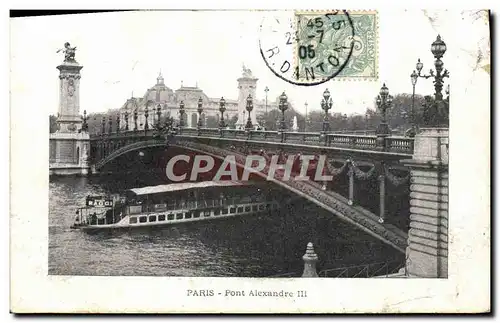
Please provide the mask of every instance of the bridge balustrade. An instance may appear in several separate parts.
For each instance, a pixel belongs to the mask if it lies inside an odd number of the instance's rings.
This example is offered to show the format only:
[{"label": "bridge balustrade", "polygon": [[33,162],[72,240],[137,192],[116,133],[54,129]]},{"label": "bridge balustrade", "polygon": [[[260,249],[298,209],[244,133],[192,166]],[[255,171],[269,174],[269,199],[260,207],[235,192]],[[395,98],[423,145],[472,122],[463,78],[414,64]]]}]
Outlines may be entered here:
[{"label": "bridge balustrade", "polygon": [[414,141],[412,140],[405,140],[409,138],[399,137],[389,137],[387,138],[386,139],[388,144],[388,148],[389,150],[408,151],[413,152],[413,148]]},{"label": "bridge balustrade", "polygon": [[200,136],[217,137],[220,135],[220,130],[217,128],[200,128],[198,131],[198,135]]},{"label": "bridge balustrade", "polygon": [[[190,137],[235,139],[268,142],[280,142],[292,144],[302,144],[333,147],[342,147],[354,149],[378,151],[399,152],[412,154],[414,146],[414,139],[409,137],[393,136],[379,138],[373,135],[364,135],[337,133],[329,133],[325,135],[321,133],[313,132],[287,132],[252,130],[226,129],[213,128],[178,128],[176,135],[182,137]],[[90,137],[93,142],[101,140],[103,151],[99,151],[99,156],[107,156],[113,149],[112,142],[115,140],[120,142],[117,147],[136,141],[160,135],[155,130],[141,131],[130,131],[122,131],[118,133],[108,134]]]},{"label": "bridge balustrade", "polygon": [[342,134],[329,134],[328,136],[329,140],[328,141],[330,145],[335,146],[344,146],[352,148],[361,149],[370,149],[377,150],[377,142],[375,136],[354,135]]}]

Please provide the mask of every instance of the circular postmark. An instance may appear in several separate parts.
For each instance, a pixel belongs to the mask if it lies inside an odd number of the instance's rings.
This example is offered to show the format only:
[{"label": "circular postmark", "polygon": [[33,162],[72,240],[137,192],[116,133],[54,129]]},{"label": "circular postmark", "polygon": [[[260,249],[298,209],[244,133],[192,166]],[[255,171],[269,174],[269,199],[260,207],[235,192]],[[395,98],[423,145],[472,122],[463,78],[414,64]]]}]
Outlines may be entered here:
[{"label": "circular postmark", "polygon": [[292,84],[302,86],[309,86],[321,84],[335,77],[342,71],[349,61],[354,50],[355,38],[353,22],[347,11],[343,10],[331,10],[327,11],[296,11],[274,12],[265,17],[260,27],[260,36],[259,40],[260,52],[265,63],[276,76]]}]

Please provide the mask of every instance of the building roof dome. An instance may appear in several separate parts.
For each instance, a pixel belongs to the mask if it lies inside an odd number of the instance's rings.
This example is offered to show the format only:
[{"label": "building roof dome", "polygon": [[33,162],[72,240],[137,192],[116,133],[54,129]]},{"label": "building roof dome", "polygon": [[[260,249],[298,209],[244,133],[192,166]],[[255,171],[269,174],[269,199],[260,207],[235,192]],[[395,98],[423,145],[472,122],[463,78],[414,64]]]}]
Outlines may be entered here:
[{"label": "building roof dome", "polygon": [[174,94],[172,90],[165,85],[163,76],[162,76],[161,70],[157,78],[157,83],[152,87],[147,90],[143,97],[144,102],[152,101],[156,103],[169,103],[174,101]]}]

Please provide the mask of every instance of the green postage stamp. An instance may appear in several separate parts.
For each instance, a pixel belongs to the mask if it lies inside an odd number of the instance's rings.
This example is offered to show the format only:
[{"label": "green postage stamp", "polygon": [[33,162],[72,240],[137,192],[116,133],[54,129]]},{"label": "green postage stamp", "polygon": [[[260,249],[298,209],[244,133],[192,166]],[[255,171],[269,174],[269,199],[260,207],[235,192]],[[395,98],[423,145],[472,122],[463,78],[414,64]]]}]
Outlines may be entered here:
[{"label": "green postage stamp", "polygon": [[[285,35],[285,41],[275,47],[267,48],[262,48],[262,44],[266,44],[267,36],[265,32],[261,37],[261,51],[268,67],[279,77],[293,84],[300,85],[317,85],[334,78],[347,79],[361,79],[376,80],[378,76],[378,16],[376,11],[360,11],[329,10],[325,11],[294,11],[287,28],[281,30]],[[279,26],[282,22],[269,21],[263,23]],[[273,25],[272,30],[277,30]],[[265,30],[265,26],[261,26]]]}]

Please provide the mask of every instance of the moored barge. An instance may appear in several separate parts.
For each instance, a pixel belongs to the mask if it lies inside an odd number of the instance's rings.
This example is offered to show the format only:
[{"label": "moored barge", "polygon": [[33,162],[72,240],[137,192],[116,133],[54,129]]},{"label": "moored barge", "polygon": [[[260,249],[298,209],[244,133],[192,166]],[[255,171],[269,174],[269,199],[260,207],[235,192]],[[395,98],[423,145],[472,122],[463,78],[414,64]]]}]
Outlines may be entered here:
[{"label": "moored barge", "polygon": [[204,182],[168,184],[131,189],[127,191],[125,199],[110,198],[99,196],[87,196],[85,207],[78,208],[75,222],[70,228],[88,231],[127,228],[165,226],[189,222],[201,221],[266,212],[278,209],[279,205],[266,191],[263,187],[252,182],[230,181],[208,181]]}]

